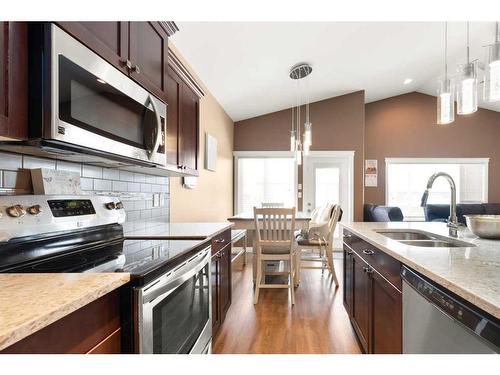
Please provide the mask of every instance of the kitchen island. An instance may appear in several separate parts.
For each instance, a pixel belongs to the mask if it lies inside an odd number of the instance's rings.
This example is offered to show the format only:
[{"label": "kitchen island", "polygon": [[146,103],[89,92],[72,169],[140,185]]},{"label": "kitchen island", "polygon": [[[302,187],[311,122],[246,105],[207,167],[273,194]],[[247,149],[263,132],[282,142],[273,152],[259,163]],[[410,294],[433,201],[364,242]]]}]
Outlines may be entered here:
[{"label": "kitchen island", "polygon": [[404,289],[401,274],[405,267],[416,272],[446,292],[488,316],[497,324],[500,317],[500,241],[481,239],[474,235],[465,227],[460,227],[457,238],[449,237],[446,223],[410,222],[357,222],[343,224],[344,246],[344,304],[362,346],[366,353],[402,353],[402,318]]},{"label": "kitchen island", "polygon": [[[41,274],[31,273],[29,274],[0,274],[0,352],[7,348],[7,352],[16,352],[11,345],[23,345],[23,349],[32,343],[28,341],[30,336],[44,331],[49,332],[52,325],[62,322],[73,314],[77,317],[79,327],[70,333],[59,331],[60,339],[48,342],[55,348],[45,346],[38,348],[37,352],[49,353],[54,352],[63,352],[63,347],[67,342],[68,346],[64,352],[81,353],[87,353],[98,344],[100,338],[104,340],[119,329],[119,314],[116,319],[110,315],[111,308],[103,315],[93,318],[88,327],[90,332],[83,331],[87,319],[92,317],[79,316],[79,310],[96,303],[100,299],[116,294],[118,289],[129,282],[130,276],[126,273],[93,273],[89,274],[81,273],[59,273]],[[82,337],[76,337],[69,346],[72,336],[82,332]],[[104,329],[93,331],[101,321]],[[101,307],[109,308],[109,304],[99,303]],[[30,353],[35,352],[36,348],[30,347]],[[94,308],[93,312],[100,311]]]}]

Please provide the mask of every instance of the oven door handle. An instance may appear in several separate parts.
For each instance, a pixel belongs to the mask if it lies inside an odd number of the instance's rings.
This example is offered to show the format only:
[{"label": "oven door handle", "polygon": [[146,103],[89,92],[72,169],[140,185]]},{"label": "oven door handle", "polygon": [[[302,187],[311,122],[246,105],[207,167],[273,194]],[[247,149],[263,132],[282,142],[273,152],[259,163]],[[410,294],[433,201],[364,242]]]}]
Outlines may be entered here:
[{"label": "oven door handle", "polygon": [[[165,276],[151,286],[143,289],[142,300],[143,304],[151,302],[159,297],[165,298],[186,281],[197,274],[199,272],[207,265],[210,260],[210,248],[209,248],[199,255],[202,258],[197,261],[193,260],[180,267],[171,274]],[[175,277],[180,271],[183,273],[177,277]]]},{"label": "oven door handle", "polygon": [[146,106],[150,106],[148,105],[151,104],[156,120],[156,138],[152,149],[151,150],[147,150],[148,156],[150,160],[154,159],[156,153],[160,144],[162,130],[161,127],[161,117],[157,106],[154,99],[151,94],[150,94],[146,103]]}]

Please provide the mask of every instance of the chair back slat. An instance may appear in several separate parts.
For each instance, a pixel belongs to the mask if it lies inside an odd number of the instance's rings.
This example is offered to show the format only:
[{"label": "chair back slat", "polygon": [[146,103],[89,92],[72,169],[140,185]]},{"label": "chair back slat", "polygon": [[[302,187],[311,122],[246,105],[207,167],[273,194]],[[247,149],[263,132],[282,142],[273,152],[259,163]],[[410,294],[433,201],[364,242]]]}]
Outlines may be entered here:
[{"label": "chair back slat", "polygon": [[271,247],[276,246],[290,246],[292,247],[294,239],[295,219],[295,207],[291,208],[260,208],[254,207],[254,221],[256,237],[258,244]]}]

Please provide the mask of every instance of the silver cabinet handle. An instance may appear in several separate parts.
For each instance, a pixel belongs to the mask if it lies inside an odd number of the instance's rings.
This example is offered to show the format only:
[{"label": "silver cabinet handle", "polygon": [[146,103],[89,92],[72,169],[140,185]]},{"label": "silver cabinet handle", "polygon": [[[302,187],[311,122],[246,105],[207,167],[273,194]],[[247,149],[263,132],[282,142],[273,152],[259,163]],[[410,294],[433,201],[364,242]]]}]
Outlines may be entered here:
[{"label": "silver cabinet handle", "polygon": [[373,255],[374,253],[374,251],[372,250],[366,249],[362,251],[364,253],[362,254],[369,255]]},{"label": "silver cabinet handle", "polygon": [[352,238],[352,235],[350,234],[346,234],[345,233],[344,238]]},{"label": "silver cabinet handle", "polygon": [[366,274],[371,274],[373,273],[373,269],[370,267],[363,267],[364,272],[368,273]]},{"label": "silver cabinet handle", "polygon": [[140,69],[138,65],[133,65],[130,69],[134,72],[137,72],[135,73],[140,74]]},{"label": "silver cabinet handle", "polygon": [[221,239],[217,239],[213,242],[218,243],[224,243],[225,241],[225,239],[223,238],[219,238]]},{"label": "silver cabinet handle", "polygon": [[131,60],[126,59],[120,59],[120,63],[122,63],[129,71],[132,67],[132,65],[130,61]]},{"label": "silver cabinet handle", "polygon": [[154,100],[152,96],[150,94],[146,103],[146,106],[150,106],[148,105],[151,104],[153,111],[155,115],[157,125],[156,130],[156,138],[152,150],[148,150],[149,158],[151,160],[153,159],[157,151],[160,144],[161,136],[162,133],[161,128],[161,118],[158,109]]}]

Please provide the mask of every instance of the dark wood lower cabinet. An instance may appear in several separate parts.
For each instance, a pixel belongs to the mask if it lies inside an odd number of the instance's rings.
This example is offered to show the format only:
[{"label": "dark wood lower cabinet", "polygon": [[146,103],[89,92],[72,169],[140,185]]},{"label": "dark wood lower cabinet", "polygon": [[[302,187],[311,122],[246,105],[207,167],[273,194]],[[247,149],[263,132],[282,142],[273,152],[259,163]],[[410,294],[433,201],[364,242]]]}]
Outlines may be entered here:
[{"label": "dark wood lower cabinet", "polygon": [[102,354],[117,354],[121,352],[120,299],[119,289],[105,295],[44,328],[21,340],[0,352],[7,354]]},{"label": "dark wood lower cabinet", "polygon": [[[365,353],[384,354],[393,354],[402,353],[402,294],[399,286],[401,282],[396,282],[396,286],[387,280],[396,280],[399,276],[398,267],[384,268],[380,271],[373,264],[382,264],[378,258],[372,261],[364,253],[364,258],[348,245],[353,238],[354,234],[344,231],[344,270],[343,279],[344,305],[349,316],[362,348]],[[365,246],[356,246],[356,248],[363,249]],[[392,257],[390,262],[397,262]],[[358,245],[361,240],[356,238]],[[386,257],[387,253],[382,255]]]},{"label": "dark wood lower cabinet", "polygon": [[[213,253],[211,263],[212,298],[212,337],[215,338],[226,316],[228,310],[231,304],[231,291],[232,287],[231,272],[231,244],[229,240],[223,248],[217,247],[221,244],[214,242],[218,239],[213,239],[212,248],[219,249],[217,252]],[[220,237],[222,238],[227,237],[225,232]],[[227,234],[230,236],[230,229]]]}]

